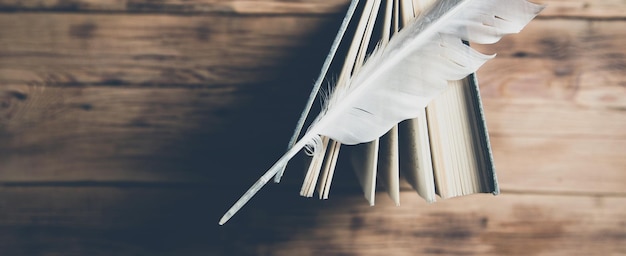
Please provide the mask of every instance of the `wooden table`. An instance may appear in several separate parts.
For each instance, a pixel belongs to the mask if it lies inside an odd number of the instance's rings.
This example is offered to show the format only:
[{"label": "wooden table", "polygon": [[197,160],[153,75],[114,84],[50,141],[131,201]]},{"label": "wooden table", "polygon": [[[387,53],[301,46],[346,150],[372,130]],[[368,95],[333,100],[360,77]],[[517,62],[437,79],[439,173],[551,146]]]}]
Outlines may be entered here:
[{"label": "wooden table", "polygon": [[377,205],[370,208],[362,197],[350,169],[338,170],[330,200],[322,201],[297,197],[302,173],[295,162],[283,184],[269,186],[225,226],[217,226],[218,219],[236,198],[282,153],[346,7],[347,0],[304,1],[130,0],[105,1],[75,0],[0,0],[0,255],[488,255],[626,255],[626,3],[622,0],[591,1],[573,0],[542,1],[550,6],[520,34],[507,37],[496,46],[478,46],[481,51],[498,53],[498,57],[485,65],[478,74],[503,195],[476,195],[427,204],[412,191],[402,191],[402,205],[396,208],[384,193],[378,194]]}]

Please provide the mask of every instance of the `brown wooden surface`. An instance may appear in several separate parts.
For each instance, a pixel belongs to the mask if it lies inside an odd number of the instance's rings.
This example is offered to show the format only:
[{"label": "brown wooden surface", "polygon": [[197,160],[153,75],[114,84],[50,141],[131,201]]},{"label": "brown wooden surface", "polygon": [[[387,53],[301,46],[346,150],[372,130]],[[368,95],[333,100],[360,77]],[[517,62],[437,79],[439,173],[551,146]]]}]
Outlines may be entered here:
[{"label": "brown wooden surface", "polygon": [[[277,15],[287,15],[302,14],[306,15],[335,14],[343,11],[349,0],[231,0],[227,1],[217,0],[162,0],[158,1],[144,0],[119,0],[105,1],[83,0],[0,0],[0,9],[7,11],[86,12],[98,12],[115,13],[119,12],[146,13],[191,14],[216,13],[228,14]],[[542,17],[573,18],[620,19],[626,17],[626,8],[622,0],[604,0],[600,1],[586,0],[542,0],[534,2],[547,4],[548,8],[542,12]]]},{"label": "brown wooden surface", "polygon": [[223,202],[210,188],[192,187],[164,188],[134,187],[83,188],[79,187],[43,187],[39,188],[3,188],[0,203],[10,206],[21,215],[3,213],[0,217],[2,248],[8,255],[51,255],[61,252],[65,255],[325,255],[422,255],[623,255],[626,251],[624,242],[626,214],[622,208],[626,201],[623,197],[505,194],[500,196],[482,195],[453,199],[429,205],[413,193],[403,193],[401,200],[405,203],[399,208],[385,195],[379,193],[376,208],[369,207],[357,193],[335,195],[328,201],[305,200],[297,196],[297,191],[286,196],[284,191],[266,191],[243,212],[225,226],[217,227],[214,221],[220,209],[211,198]]},{"label": "brown wooden surface", "polygon": [[286,15],[290,16],[296,14],[307,15],[334,14],[341,11],[347,4],[347,0],[230,0],[226,1],[220,0],[161,0],[157,1],[145,0],[119,0],[105,1],[83,0],[0,0],[0,8],[10,11],[44,11],[67,12],[106,12],[110,13],[121,12],[155,13],[186,14],[219,13],[225,14]]},{"label": "brown wooden surface", "polygon": [[478,76],[502,192],[500,196],[479,195],[426,204],[411,191],[402,192],[402,206],[396,207],[381,193],[375,207],[369,207],[360,194],[350,169],[339,169],[328,202],[297,197],[298,183],[303,176],[296,162],[287,174],[285,184],[270,186],[227,225],[219,228],[216,221],[226,208],[281,154],[340,21],[348,1],[178,1],[0,0],[0,255],[532,255],[626,255],[626,15],[626,2],[617,0],[595,1],[552,0],[543,14],[518,35],[509,36],[495,46],[476,46],[482,51],[499,53],[479,71]]},{"label": "brown wooden surface", "polygon": [[539,19],[533,22],[520,34],[507,37],[493,47],[476,47],[485,51],[498,53],[497,58],[485,65],[478,73],[497,167],[503,188],[526,190],[533,189],[557,191],[617,192],[622,193],[626,192],[626,98],[626,49],[623,45],[626,41],[623,21],[600,21],[552,19],[548,20]]}]

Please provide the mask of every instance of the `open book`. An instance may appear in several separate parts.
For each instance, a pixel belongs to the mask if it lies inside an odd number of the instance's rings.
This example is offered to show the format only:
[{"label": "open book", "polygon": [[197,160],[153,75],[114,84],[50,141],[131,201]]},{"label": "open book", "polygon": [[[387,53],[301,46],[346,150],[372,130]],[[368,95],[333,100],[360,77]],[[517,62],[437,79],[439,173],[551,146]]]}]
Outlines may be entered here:
[{"label": "open book", "polygon": [[[400,181],[402,177],[422,198],[429,202],[436,202],[437,195],[442,198],[447,198],[477,193],[499,193],[487,131],[477,84],[474,76],[470,75],[464,79],[450,82],[448,88],[431,102],[428,106],[417,118],[404,121],[395,127],[379,139],[369,143],[352,146],[343,146],[339,143],[323,136],[323,152],[312,157],[300,192],[301,196],[312,197],[316,191],[321,199],[328,198],[336,165],[340,155],[351,162],[366,198],[372,206],[375,202],[375,192],[377,185],[385,188],[394,202],[400,205]],[[346,19],[350,20],[351,12],[357,11],[361,17],[352,21],[354,33],[351,40],[338,40],[333,48],[337,49],[337,44],[348,44],[346,55],[334,62],[342,62],[336,85],[341,86],[345,84],[345,80],[357,72],[377,42],[384,46],[391,36],[414,18],[420,12],[435,2],[434,0],[368,0],[357,6],[357,1],[353,1]],[[345,27],[340,33],[345,32]]]},{"label": "open book", "polygon": [[[373,206],[376,184],[384,186],[394,201],[399,204],[400,178],[401,174],[426,201],[435,201],[436,195],[445,198],[483,192],[499,193],[477,86],[473,74],[484,62],[493,57],[478,53],[461,40],[490,44],[497,42],[504,35],[518,32],[544,8],[524,0],[368,0],[360,7],[357,0],[353,0],[316,83],[287,150],[240,198],[224,215],[219,223],[224,224],[272,178],[278,182],[287,163],[304,147],[313,156],[300,193],[311,198],[317,189],[320,198],[328,198],[334,172],[342,147],[338,141],[352,146],[350,156],[366,198]],[[338,67],[338,76],[330,93],[323,108],[301,137],[301,130],[332,62]],[[338,48],[342,43],[347,46],[345,55],[338,62],[333,60]],[[355,12],[361,15],[354,23],[353,30],[348,29]],[[345,31],[352,31],[352,40],[342,41]]]}]

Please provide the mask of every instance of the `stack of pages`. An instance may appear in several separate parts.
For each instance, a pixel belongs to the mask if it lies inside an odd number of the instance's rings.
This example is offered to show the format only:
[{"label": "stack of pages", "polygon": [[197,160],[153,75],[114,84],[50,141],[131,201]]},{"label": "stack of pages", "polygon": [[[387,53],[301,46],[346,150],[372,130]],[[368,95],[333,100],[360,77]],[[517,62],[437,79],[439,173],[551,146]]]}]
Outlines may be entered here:
[{"label": "stack of pages", "polygon": [[[488,44],[496,43],[502,36],[518,32],[544,8],[524,0],[368,0],[360,5],[357,0],[353,0],[324,64],[285,154],[257,180],[226,213],[218,223],[224,224],[270,180],[279,181],[287,163],[305,147],[312,157],[300,192],[301,196],[311,197],[317,192],[322,199],[328,198],[336,166],[340,156],[352,163],[366,199],[374,206],[376,185],[384,187],[396,204],[400,205],[400,185],[401,177],[428,202],[434,202],[437,197],[447,198],[477,193],[499,193],[487,131],[477,85],[473,73],[486,61],[493,57],[475,51],[462,40]],[[319,94],[322,81],[332,81],[334,85],[327,94],[322,93],[323,108],[302,136],[302,130],[312,106]],[[335,76],[326,76],[331,66],[335,66]],[[354,146],[344,148],[340,142]]]},{"label": "stack of pages", "polygon": [[[379,139],[369,143],[352,146],[344,146],[326,137],[322,137],[322,153],[313,155],[303,183],[300,194],[311,198],[316,192],[322,200],[328,198],[332,180],[339,156],[351,162],[367,200],[373,206],[375,202],[375,189],[382,186],[396,204],[400,205],[400,180],[404,179],[424,199],[429,202],[435,202],[437,197],[447,198],[477,193],[499,193],[487,131],[477,84],[474,76],[470,75],[464,79],[450,82],[446,91],[434,99],[417,118],[404,121],[392,129]],[[393,35],[423,10],[434,3],[434,0],[370,0],[360,3],[354,0],[350,8],[321,76],[325,77],[329,66],[334,66],[339,74],[332,77],[337,87],[345,86],[348,79],[355,74],[375,47],[383,47]],[[341,45],[345,50],[343,57],[335,56],[335,52]],[[318,93],[319,83],[311,95],[313,100]],[[310,109],[310,105],[302,115],[305,120]],[[294,140],[300,135],[300,129],[297,129]],[[280,179],[281,172],[275,178]]]}]

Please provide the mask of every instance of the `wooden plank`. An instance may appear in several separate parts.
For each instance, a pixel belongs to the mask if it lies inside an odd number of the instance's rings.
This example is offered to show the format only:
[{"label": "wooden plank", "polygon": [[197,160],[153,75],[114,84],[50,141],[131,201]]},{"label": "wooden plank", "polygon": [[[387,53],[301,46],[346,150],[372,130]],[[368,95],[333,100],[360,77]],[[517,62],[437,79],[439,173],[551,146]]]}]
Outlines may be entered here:
[{"label": "wooden plank", "polygon": [[[68,88],[27,86],[4,86],[0,88],[0,168],[0,181],[50,181],[205,181],[213,179],[206,172],[230,172],[255,165],[253,170],[259,172],[283,151],[290,132],[299,112],[298,108],[284,108],[297,105],[307,96],[288,88],[277,88],[274,84],[244,86],[219,86],[211,88],[143,88],[81,87]],[[270,103],[266,102],[268,97],[277,97]],[[246,161],[239,160],[247,154]]]},{"label": "wooden plank", "polygon": [[523,99],[537,104],[542,101],[560,104],[568,104],[579,109],[617,111],[622,111],[626,106],[623,100],[626,95],[624,84],[626,77],[624,73],[626,50],[623,46],[626,42],[626,33],[623,29],[624,21],[545,20],[544,20],[532,21],[520,34],[504,37],[502,41],[494,45],[476,45],[477,49],[482,52],[499,54],[495,59],[485,64],[478,72],[482,96],[487,100],[495,99],[512,100]]},{"label": "wooden plank", "polygon": [[503,190],[509,189],[519,191],[554,191],[584,193],[626,193],[626,139],[610,139],[582,137],[576,138],[560,138],[548,137],[542,138],[518,136],[513,137],[499,136],[492,136],[491,140],[498,177]]},{"label": "wooden plank", "polygon": [[[315,73],[327,49],[321,42],[325,36],[318,36],[315,31],[329,22],[328,18],[300,17],[243,17],[237,18],[222,16],[198,17],[146,15],[76,15],[15,13],[0,15],[0,105],[0,175],[5,182],[56,181],[211,181],[213,177],[202,175],[208,171],[236,174],[229,170],[256,170],[271,163],[284,149],[284,144],[276,141],[287,141]],[[242,152],[250,154],[250,158],[239,162]],[[320,39],[314,45],[310,38]]]},{"label": "wooden plank", "polygon": [[[5,108],[0,113],[3,121],[0,152],[0,179],[6,182],[103,181],[211,182],[214,177],[205,173],[247,169],[249,173],[241,183],[248,184],[284,150],[280,138],[286,140],[297,114],[297,99],[288,97],[278,98],[269,107],[263,103],[276,89],[264,92],[257,86],[243,87],[189,88],[120,88],[98,87],[76,88],[41,88],[33,86],[13,86],[0,91]],[[624,115],[612,116],[603,111],[590,112],[562,111],[552,106],[545,110],[527,105],[505,102],[498,106],[487,100],[487,111],[489,120],[496,163],[503,188],[520,190],[583,191],[598,193],[625,192],[626,175],[624,175],[626,139],[616,136],[623,133]],[[586,125],[591,122],[580,117],[594,117],[594,121],[611,120],[600,123],[608,126]],[[273,115],[253,115],[256,111]],[[300,173],[293,173],[292,178],[300,177]],[[243,156],[247,161],[236,161]],[[253,124],[255,132],[249,132]],[[348,186],[339,182],[337,186]]]},{"label": "wooden plank", "polygon": [[[265,190],[224,228],[215,223],[226,208],[282,151],[301,104],[296,95],[306,94],[311,79],[302,73],[307,68],[316,73],[318,62],[307,67],[297,64],[327,51],[320,45],[319,54],[291,56],[294,51],[310,52],[311,29],[323,31],[328,17],[307,17],[303,23],[294,17],[193,17],[158,15],[71,15],[14,13],[0,15],[0,178],[0,249],[6,255],[413,255],[467,254],[478,255],[626,255],[626,214],[624,192],[624,100],[623,69],[624,21],[543,20],[531,23],[530,29],[498,46],[499,58],[480,77],[497,166],[504,194],[497,197],[486,195],[464,197],[427,205],[412,192],[402,192],[402,207],[394,207],[383,193],[373,208],[357,195],[358,191],[335,185],[329,201],[303,200],[290,185]],[[216,24],[217,36],[193,36],[203,24]],[[276,82],[286,72],[295,72],[287,80]],[[338,176],[334,182],[346,182]]]},{"label": "wooden plank", "polygon": [[[278,72],[285,68],[290,59],[297,58],[310,61],[309,67],[317,66],[326,49],[323,45],[312,46],[313,38],[329,43],[333,30],[327,27],[331,19],[308,17],[229,17],[217,16],[195,17],[135,15],[118,16],[102,15],[27,14],[0,14],[0,83],[27,83],[63,85],[90,84],[136,85],[207,84],[226,84],[249,83],[274,79],[285,74]],[[492,50],[500,53],[500,57],[481,70],[481,80],[486,79],[483,74],[498,74],[489,67],[500,67],[495,61],[503,61],[502,56],[514,56],[518,61],[509,60],[503,68],[514,69],[514,75],[533,67],[554,72],[554,82],[571,82],[572,73],[578,71],[583,82],[604,82],[597,79],[614,79],[607,82],[619,82],[623,75],[622,68],[624,34],[621,29],[623,22],[595,22],[562,20],[534,21],[520,36],[507,37]],[[549,56],[551,62],[545,64],[543,59],[530,61],[538,56]],[[306,47],[316,47],[314,51]]]},{"label": "wooden plank", "polygon": [[621,0],[602,0],[598,1],[588,0],[538,0],[533,2],[544,4],[548,6],[541,13],[540,17],[545,18],[576,18],[585,19],[589,18],[594,19],[624,19],[626,16],[626,3]]},{"label": "wooden plank", "polygon": [[[100,12],[126,12],[184,14],[220,13],[233,14],[252,14],[291,15],[295,14],[306,15],[322,15],[335,14],[344,12],[349,0],[334,0],[330,1],[316,0],[305,1],[299,0],[278,1],[274,0],[232,0],[228,1],[208,0],[196,0],[192,1],[178,0],[157,1],[141,0],[121,0],[109,1],[75,0],[0,0],[0,12],[15,11]],[[547,5],[546,9],[540,14],[540,18],[622,19],[626,17],[626,4],[620,0],[604,0],[600,1],[582,0],[538,0],[533,2]]]},{"label": "wooden plank", "polygon": [[223,197],[223,187],[201,188],[135,188],[113,187],[88,188],[74,187],[0,187],[0,217],[0,249],[10,255],[224,255],[435,255],[620,255],[626,253],[626,201],[623,197],[551,196],[506,194],[496,197],[488,195],[463,197],[444,201],[429,205],[412,192],[401,193],[402,206],[396,207],[383,192],[376,195],[380,199],[375,207],[369,207],[356,193],[338,196],[328,201],[306,199],[277,190],[262,194],[224,227],[216,226],[217,218],[227,206]]},{"label": "wooden plank", "polygon": [[14,13],[0,15],[0,84],[24,84],[65,86],[88,85],[179,86],[199,86],[221,84],[257,83],[284,79],[301,70],[317,71],[331,43],[336,24],[341,18],[282,16],[191,16],[82,14],[70,15],[50,13]]},{"label": "wooden plank", "polygon": [[343,0],[334,0],[330,1],[316,0],[290,0],[286,1],[266,0],[231,0],[227,1],[213,0],[166,0],[162,1],[136,0],[97,1],[89,0],[0,0],[0,11],[53,11],[76,12],[133,12],[166,13],[194,14],[211,13],[242,14],[263,14],[282,15],[286,14],[290,15],[295,14],[333,14],[344,11],[349,1]]},{"label": "wooden plank", "polygon": [[[124,81],[116,85],[101,71],[111,69],[126,70],[115,65],[126,61],[124,53],[103,62],[106,50],[75,47],[79,49],[62,48],[71,51],[73,58],[31,57],[51,64],[44,67],[22,57],[4,63],[0,69],[7,71],[0,77],[5,83],[0,89],[0,139],[0,179],[9,182],[121,181],[140,182],[185,182],[190,181],[211,182],[212,177],[203,174],[208,171],[245,170],[250,173],[242,183],[250,182],[284,151],[282,141],[286,141],[317,69],[302,66],[308,57],[302,56],[284,64],[292,66],[293,73],[282,81],[242,85],[214,86],[210,81],[192,76],[154,77],[131,71],[114,76],[113,80]],[[602,193],[624,190],[623,146],[626,135],[626,95],[622,83],[625,79],[618,56],[626,55],[623,45],[623,21],[540,20],[532,23],[522,34],[506,38],[497,46],[480,50],[500,53],[481,70],[479,76],[489,129],[493,138],[497,164],[504,188],[528,191],[540,190],[575,191],[583,188],[587,192]],[[41,50],[63,47],[53,39],[29,40],[36,35],[26,32],[23,40],[7,44],[0,51],[17,52],[22,46],[16,42],[34,41]],[[143,62],[147,69],[152,67],[177,68],[181,61],[153,60]],[[584,156],[588,152],[602,161],[601,168],[595,168],[596,179],[575,178],[590,176],[586,169],[594,160]],[[93,71],[102,75],[84,75],[76,63],[88,63]],[[141,52],[141,47],[128,43],[118,43],[127,48],[119,52]],[[526,163],[541,162],[530,171],[534,178],[524,179],[530,168]],[[159,88],[145,84],[151,79],[167,88]],[[45,69],[45,73],[31,72],[31,67]],[[251,61],[260,56],[240,54]],[[241,72],[235,79],[248,81]],[[551,144],[559,145],[560,151],[546,146]],[[544,180],[540,178],[543,172],[549,172]],[[264,37],[256,37],[259,41],[270,40]],[[246,161],[238,161],[244,153]],[[291,178],[301,177],[297,171]],[[1,36],[0,40],[12,40]]]},{"label": "wooden plank", "polygon": [[[505,99],[488,98],[483,101],[487,118],[489,131],[491,136],[516,137],[551,137],[566,138],[573,140],[589,138],[598,139],[626,139],[626,111],[598,106],[594,107],[585,107],[572,102],[553,100],[555,101],[524,99]],[[616,93],[615,97],[625,97],[624,93]]]},{"label": "wooden plank", "polygon": [[506,37],[497,45],[476,47],[483,52],[497,52],[498,56],[479,70],[478,75],[499,178],[503,189],[558,191],[585,191],[591,193],[624,192],[626,160],[626,103],[624,63],[626,35],[623,29],[624,21],[544,20],[537,20],[530,23],[521,34]]}]

